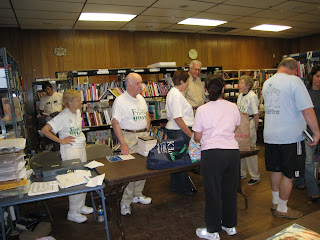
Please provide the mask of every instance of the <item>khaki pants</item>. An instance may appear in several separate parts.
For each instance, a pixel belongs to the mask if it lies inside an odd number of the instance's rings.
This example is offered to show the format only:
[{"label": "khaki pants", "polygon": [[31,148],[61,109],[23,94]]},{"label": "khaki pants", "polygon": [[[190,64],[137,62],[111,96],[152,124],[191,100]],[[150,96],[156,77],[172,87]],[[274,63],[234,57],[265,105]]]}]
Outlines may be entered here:
[{"label": "khaki pants", "polygon": [[[128,206],[132,203],[133,197],[139,197],[143,195],[142,192],[143,191],[146,180],[139,180],[141,181],[130,182],[125,189],[122,197],[121,204]],[[126,132],[122,131],[123,136],[126,143],[129,149],[130,153],[133,153],[137,151],[138,147],[138,143],[137,143],[139,135],[140,136],[148,136],[147,132],[136,133]]]},{"label": "khaki pants", "polygon": [[[67,145],[60,145],[60,150],[62,161],[76,159],[80,159],[82,163],[83,162],[87,162],[87,157],[85,147],[81,148],[71,148]],[[82,208],[85,204],[86,197],[86,193],[81,193],[83,194],[77,194],[69,196],[69,212],[76,212],[74,211],[80,212]]]},{"label": "khaki pants", "polygon": [[[252,179],[256,180],[260,180],[260,175],[258,171],[258,159],[257,155],[256,155],[245,158],[242,158],[241,161],[241,176],[246,176],[246,166]],[[251,147],[256,147],[257,135],[257,133],[255,127],[254,119],[253,119],[249,121],[250,129],[250,139]]]}]

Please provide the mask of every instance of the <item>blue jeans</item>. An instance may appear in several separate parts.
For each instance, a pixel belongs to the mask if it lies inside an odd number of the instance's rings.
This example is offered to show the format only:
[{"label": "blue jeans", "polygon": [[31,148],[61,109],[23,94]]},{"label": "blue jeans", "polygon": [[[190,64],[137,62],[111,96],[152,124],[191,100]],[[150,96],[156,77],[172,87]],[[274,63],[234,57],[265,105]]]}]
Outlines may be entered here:
[{"label": "blue jeans", "polygon": [[312,147],[309,147],[306,140],[305,142],[305,149],[306,153],[305,166],[305,172],[304,177],[300,177],[296,178],[295,185],[298,186],[303,186],[305,183],[310,197],[315,196],[319,196],[319,191],[316,178],[315,177],[314,172],[315,170],[313,158],[314,151],[315,153],[316,146]]}]

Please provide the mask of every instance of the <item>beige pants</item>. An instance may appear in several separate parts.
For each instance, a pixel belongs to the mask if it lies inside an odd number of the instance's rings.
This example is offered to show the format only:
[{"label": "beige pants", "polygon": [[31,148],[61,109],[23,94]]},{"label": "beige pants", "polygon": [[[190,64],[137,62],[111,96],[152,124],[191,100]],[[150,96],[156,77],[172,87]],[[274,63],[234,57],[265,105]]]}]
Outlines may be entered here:
[{"label": "beige pants", "polygon": [[[258,171],[258,159],[257,155],[256,155],[245,158],[242,158],[241,161],[241,176],[246,176],[246,166],[252,179],[256,180],[260,180],[260,175]],[[250,131],[250,139],[251,147],[256,147],[257,135],[255,127],[254,119],[253,119],[249,121]]]},{"label": "beige pants", "polygon": [[[127,205],[128,207],[132,203],[133,197],[139,197],[143,195],[142,192],[143,191],[146,180],[139,180],[141,181],[130,182],[125,189],[122,197],[121,204]],[[137,143],[139,135],[140,136],[148,136],[147,132],[136,133],[126,132],[122,131],[123,136],[126,143],[129,149],[129,152],[132,153],[136,152],[138,148],[138,143]]]},{"label": "beige pants", "polygon": [[[61,157],[63,161],[67,160],[80,159],[82,163],[83,162],[87,162],[87,156],[86,152],[85,147],[81,148],[71,148],[67,145],[60,145],[60,149]],[[73,212],[75,211],[80,212],[82,208],[85,204],[86,197],[86,193],[81,193],[83,194],[78,194],[69,196],[69,212]]]}]

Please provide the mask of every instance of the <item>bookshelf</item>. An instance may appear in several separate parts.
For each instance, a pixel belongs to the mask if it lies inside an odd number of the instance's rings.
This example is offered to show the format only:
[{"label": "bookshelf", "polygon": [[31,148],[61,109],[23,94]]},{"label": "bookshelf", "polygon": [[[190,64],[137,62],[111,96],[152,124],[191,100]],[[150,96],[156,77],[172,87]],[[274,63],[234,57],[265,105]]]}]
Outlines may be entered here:
[{"label": "bookshelf", "polygon": [[[157,68],[130,68],[108,69],[91,70],[69,71],[68,76],[69,82],[73,82],[73,88],[84,92],[88,91],[87,95],[83,92],[84,108],[82,113],[84,117],[83,131],[88,135],[92,131],[109,131],[112,127],[108,119],[103,119],[104,111],[108,111],[110,118],[113,100],[125,91],[125,78],[129,73],[134,72],[143,75],[150,76],[150,79],[143,82],[142,89],[142,96],[144,96],[148,105],[152,124],[157,125],[152,127],[150,131],[150,135],[157,137],[158,141],[162,139],[164,135],[163,126],[166,121],[165,108],[165,98],[170,88],[169,84],[165,81],[177,70],[189,71],[189,67],[161,67]],[[117,79],[100,84],[90,83],[90,77],[97,76],[107,76],[112,75]],[[203,73],[221,71],[223,67],[204,67],[201,69]],[[164,78],[156,82],[150,80],[152,75],[156,75],[158,74]],[[88,118],[87,113],[92,116],[90,118],[96,124],[91,124],[84,118]],[[103,132],[104,136],[114,137],[110,134]],[[105,100],[104,107],[101,107],[101,100]],[[93,116],[89,112],[96,111]],[[90,95],[96,97],[90,98]],[[102,121],[99,121],[100,117]],[[91,101],[86,101],[90,99]]]},{"label": "bookshelf", "polygon": [[19,66],[17,61],[7,52],[6,48],[0,48],[0,93],[1,101],[0,114],[1,118],[0,122],[2,134],[4,138],[8,138],[8,134],[9,132],[13,133],[16,138],[22,137],[25,138],[25,124],[24,97],[23,92],[22,79]]}]

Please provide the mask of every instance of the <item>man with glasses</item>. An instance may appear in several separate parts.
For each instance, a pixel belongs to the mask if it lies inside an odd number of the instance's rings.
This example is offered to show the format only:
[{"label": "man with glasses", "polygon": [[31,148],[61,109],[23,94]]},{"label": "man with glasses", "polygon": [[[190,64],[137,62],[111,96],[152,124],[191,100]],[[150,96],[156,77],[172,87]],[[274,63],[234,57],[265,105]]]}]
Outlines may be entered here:
[{"label": "man with glasses", "polygon": [[41,116],[47,120],[48,122],[48,117],[51,119],[53,117],[58,113],[62,111],[63,106],[62,101],[62,94],[58,92],[53,92],[51,83],[49,82],[44,82],[42,85],[42,89],[46,94],[45,96],[40,99],[40,104],[39,108]]}]

